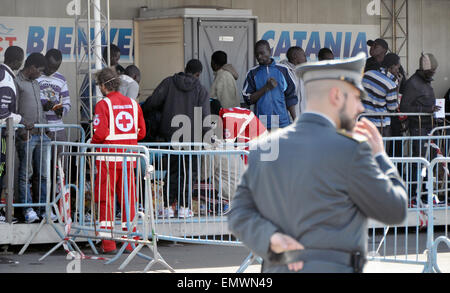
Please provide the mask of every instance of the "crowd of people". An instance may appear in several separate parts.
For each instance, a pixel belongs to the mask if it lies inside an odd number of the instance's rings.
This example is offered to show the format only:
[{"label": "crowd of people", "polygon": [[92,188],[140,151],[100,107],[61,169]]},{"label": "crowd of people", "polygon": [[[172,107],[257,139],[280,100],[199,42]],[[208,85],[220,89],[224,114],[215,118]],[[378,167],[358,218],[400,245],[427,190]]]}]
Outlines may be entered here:
[{"label": "crowd of people", "polygon": [[[14,124],[21,124],[25,127],[17,129],[15,144],[19,162],[18,179],[18,202],[30,204],[34,202],[46,203],[47,187],[46,181],[49,174],[45,173],[44,163],[47,157],[47,146],[52,141],[68,141],[67,130],[62,126],[64,117],[68,115],[72,108],[67,81],[64,75],[58,71],[63,61],[61,50],[55,49],[48,50],[45,55],[38,53],[31,53],[26,59],[23,49],[17,46],[10,46],[4,52],[4,63],[0,65],[0,93],[2,97],[0,104],[0,122],[5,123],[8,118],[13,118]],[[111,63],[120,74],[120,92],[133,99],[138,98],[140,75],[140,71],[136,66],[131,65],[124,69],[119,65],[120,49],[111,43]],[[46,216],[45,206],[36,208],[30,207],[23,208],[17,219],[13,218],[14,223],[22,219],[27,223],[33,223]],[[1,139],[2,143],[0,159],[0,193],[3,189],[3,181],[6,171],[6,132],[4,127],[1,132]],[[3,208],[0,212],[0,223],[6,220]],[[47,124],[51,127],[43,128],[35,127],[36,124]],[[51,220],[57,220],[56,215],[51,211]],[[106,47],[102,55],[106,58],[107,51]],[[61,152],[60,147],[56,152]]]},{"label": "crowd of people", "polygon": [[[198,59],[189,60],[184,71],[165,78],[149,97],[141,102],[146,131],[143,141],[171,142],[179,127],[173,127],[173,118],[178,115],[186,115],[192,123],[189,133],[182,136],[178,141],[187,142],[204,141],[204,136],[210,128],[204,124],[196,128],[195,119],[203,120],[213,114],[219,115],[220,109],[241,108],[250,109],[269,131],[288,126],[301,115],[305,108],[305,89],[303,80],[296,75],[295,69],[308,61],[305,52],[301,47],[295,46],[288,49],[285,59],[277,62],[272,58],[270,45],[266,40],[259,40],[254,47],[257,65],[249,70],[242,89],[237,86],[239,75],[233,65],[229,63],[227,53],[221,50],[212,53],[210,65],[214,73],[214,80],[210,89],[205,88],[199,81],[204,65]],[[20,47],[12,46],[5,51],[5,61],[0,67],[0,89],[2,96],[0,111],[0,118],[3,123],[9,117],[13,117],[15,122],[26,126],[17,131],[16,145],[19,161],[19,202],[33,203],[30,185],[34,174],[34,185],[39,184],[40,202],[45,202],[47,174],[42,171],[42,158],[46,157],[46,147],[51,140],[67,141],[66,130],[60,126],[72,107],[66,79],[58,70],[62,61],[62,53],[56,49],[51,49],[45,54],[33,53],[28,56],[22,69],[15,76],[14,72],[20,69],[24,60],[24,52]],[[382,38],[366,42],[370,49],[370,57],[366,62],[362,83],[367,94],[363,98],[364,112],[378,115],[368,117],[377,127],[383,136],[399,136],[405,129],[402,117],[383,115],[399,112],[432,113],[440,110],[435,104],[436,97],[430,84],[439,64],[433,54],[427,53],[420,56],[419,69],[408,79],[401,64],[400,57],[394,53],[389,53],[388,43]],[[134,100],[139,98],[140,69],[133,64],[125,68],[119,65],[120,49],[113,44],[109,44],[109,65],[120,80],[118,92]],[[427,135],[432,127],[432,116],[419,117],[413,116],[407,118],[409,133],[414,136]],[[30,224],[46,214],[44,209],[24,208],[24,220]],[[81,114],[87,116],[89,89],[87,76],[82,86],[81,100],[85,107]],[[328,48],[322,48],[317,55],[319,61],[329,62],[339,58]],[[173,194],[178,194],[178,170],[173,167],[170,173]],[[1,148],[0,183],[5,173],[5,148]],[[174,205],[175,197],[171,195],[167,215],[173,215],[175,211],[169,208]],[[48,129],[35,129],[34,124],[52,124]],[[422,151],[416,144],[413,149],[414,154],[420,155]],[[103,53],[103,60],[108,60],[106,47]],[[92,84],[93,95],[97,97],[96,86]],[[5,140],[4,130],[0,139]],[[199,115],[194,109],[201,108]],[[181,211],[189,215],[191,211]]]}]

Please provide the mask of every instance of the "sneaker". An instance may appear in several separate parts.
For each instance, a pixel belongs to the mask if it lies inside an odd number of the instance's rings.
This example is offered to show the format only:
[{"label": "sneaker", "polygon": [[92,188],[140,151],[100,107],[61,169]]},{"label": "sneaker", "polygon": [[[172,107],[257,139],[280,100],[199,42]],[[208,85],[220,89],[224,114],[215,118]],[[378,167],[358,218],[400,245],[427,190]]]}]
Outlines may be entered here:
[{"label": "sneaker", "polygon": [[158,219],[159,218],[173,218],[174,216],[174,211],[172,207],[168,207],[170,208],[164,208],[164,209],[159,211]]},{"label": "sneaker", "polygon": [[32,223],[39,220],[39,218],[35,211],[32,209],[30,209],[26,212],[25,217],[25,222],[28,224]]},{"label": "sneaker", "polygon": [[[5,212],[2,210],[0,210],[0,224],[5,224],[7,223],[6,218]],[[13,224],[18,223],[18,219],[14,217],[12,217],[12,219],[11,223]]]},{"label": "sneaker", "polygon": [[193,213],[189,208],[181,207],[180,207],[178,211],[178,217],[181,218],[189,218],[193,217]]}]

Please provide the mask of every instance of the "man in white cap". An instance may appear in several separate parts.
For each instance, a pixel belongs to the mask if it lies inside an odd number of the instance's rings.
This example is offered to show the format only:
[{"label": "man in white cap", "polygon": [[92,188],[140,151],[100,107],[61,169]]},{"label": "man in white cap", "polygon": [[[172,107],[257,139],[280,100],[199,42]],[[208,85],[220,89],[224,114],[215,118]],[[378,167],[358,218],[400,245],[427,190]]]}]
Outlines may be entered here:
[{"label": "man in white cap", "polygon": [[[346,60],[325,61],[305,64],[297,68],[297,74],[304,80],[306,89],[306,110],[293,125],[273,133],[262,141],[259,149],[250,152],[248,170],[244,173],[239,185],[228,217],[230,231],[250,249],[264,260],[262,268],[263,273],[290,272],[336,272],[341,273],[362,272],[367,251],[368,217],[387,224],[401,223],[405,218],[407,209],[407,196],[404,185],[395,168],[385,153],[381,136],[374,125],[366,119],[356,123],[357,116],[364,110],[361,100],[364,90],[361,83],[365,54]],[[272,160],[263,161],[261,155],[274,140],[278,141],[279,155]]]}]

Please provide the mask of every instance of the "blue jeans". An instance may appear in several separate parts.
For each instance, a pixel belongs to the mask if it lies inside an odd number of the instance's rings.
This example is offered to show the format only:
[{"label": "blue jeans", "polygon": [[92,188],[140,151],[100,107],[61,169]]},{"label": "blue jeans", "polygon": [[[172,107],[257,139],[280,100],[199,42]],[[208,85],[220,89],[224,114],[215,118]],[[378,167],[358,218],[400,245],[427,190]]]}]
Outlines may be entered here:
[{"label": "blue jeans", "polygon": [[[19,163],[19,199],[20,203],[32,203],[30,184],[33,173],[35,171],[40,179],[39,181],[40,187],[39,203],[46,203],[47,189],[47,171],[46,167],[47,157],[47,147],[50,142],[50,140],[47,135],[43,134],[41,135],[32,135],[28,141],[23,141],[20,137],[16,136],[16,148],[18,153]],[[38,212],[42,213],[45,212],[45,207],[41,207]],[[24,208],[24,214],[28,209],[30,208]]]}]

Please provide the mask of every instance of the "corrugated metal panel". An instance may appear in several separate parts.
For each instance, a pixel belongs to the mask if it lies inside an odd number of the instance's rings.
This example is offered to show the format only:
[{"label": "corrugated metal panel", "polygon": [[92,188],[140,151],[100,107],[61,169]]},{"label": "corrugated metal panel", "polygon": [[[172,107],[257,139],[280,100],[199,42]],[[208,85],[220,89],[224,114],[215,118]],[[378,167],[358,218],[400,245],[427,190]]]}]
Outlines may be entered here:
[{"label": "corrugated metal panel", "polygon": [[136,65],[140,68],[142,78],[140,86],[141,99],[146,99],[154,90],[163,79],[175,73],[183,70],[184,66],[184,38],[183,19],[179,18],[173,19],[140,20],[135,22],[136,34],[135,45]]}]

